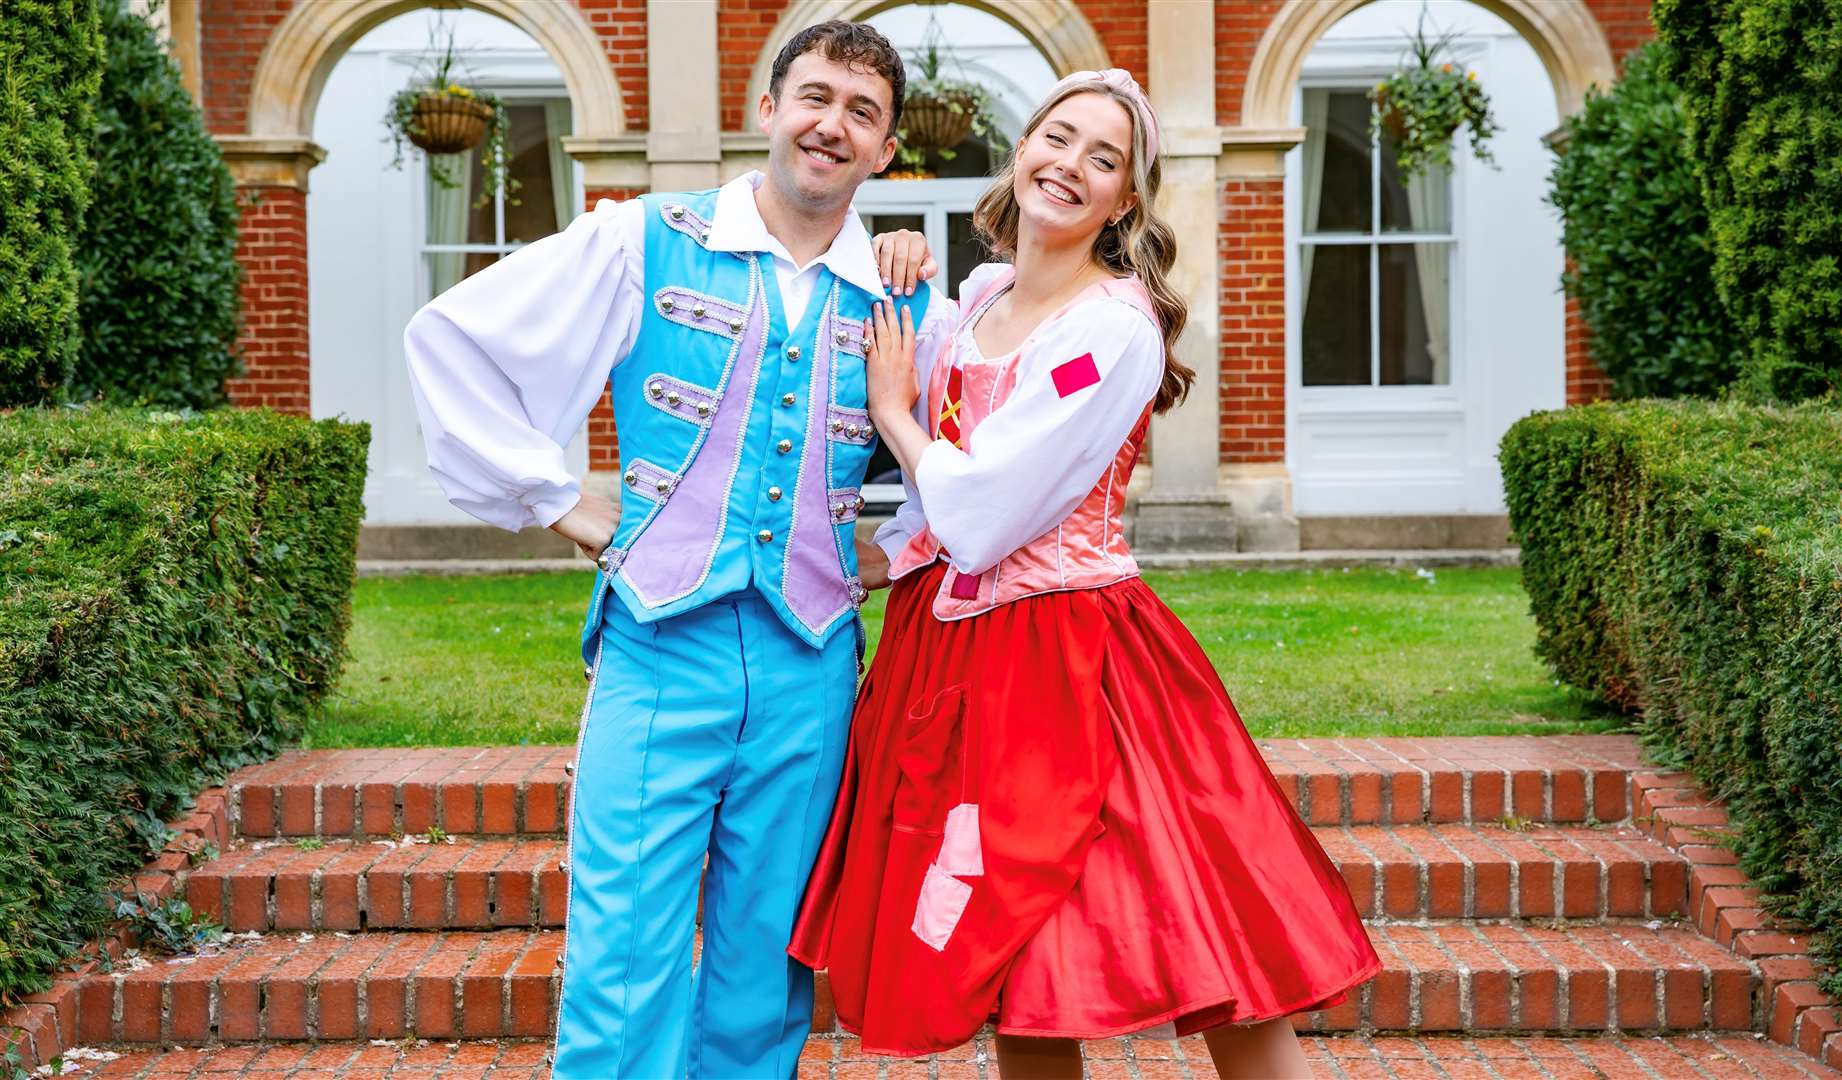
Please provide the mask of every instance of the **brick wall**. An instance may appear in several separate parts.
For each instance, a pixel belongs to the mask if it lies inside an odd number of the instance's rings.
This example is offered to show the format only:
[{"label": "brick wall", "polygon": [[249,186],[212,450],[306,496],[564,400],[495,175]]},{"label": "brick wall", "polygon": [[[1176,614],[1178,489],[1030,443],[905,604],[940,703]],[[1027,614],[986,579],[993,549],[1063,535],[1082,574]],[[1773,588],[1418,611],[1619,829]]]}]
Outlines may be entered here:
[{"label": "brick wall", "polygon": [[237,258],[244,269],[240,341],[246,374],[229,382],[226,388],[233,403],[246,406],[264,405],[288,412],[306,413],[310,405],[306,217],[304,192],[289,188],[249,188],[239,192],[241,215]]},{"label": "brick wall", "polygon": [[[261,54],[271,33],[293,7],[296,0],[201,0],[200,35],[205,121],[213,133],[246,133],[251,87]],[[628,130],[643,131],[648,127],[645,0],[575,0],[600,39],[621,88]]]},{"label": "brick wall", "polygon": [[[722,127],[725,131],[754,131],[754,107],[749,80],[762,50],[777,50],[784,43],[768,41],[786,4],[784,0],[718,0],[719,74]],[[1076,0],[1079,7],[1101,39],[1114,65],[1125,67],[1141,80],[1145,78],[1148,50],[1146,0]]]},{"label": "brick wall", "polygon": [[[588,452],[588,466],[591,471],[617,471],[619,467],[618,440],[615,428],[610,392],[604,388],[601,398],[593,408],[587,420]],[[644,193],[643,189],[631,188],[590,189],[585,196],[585,206],[591,209],[601,199],[623,201]]]},{"label": "brick wall", "polygon": [[1221,349],[1219,377],[1221,461],[1238,463],[1277,462],[1284,459],[1285,419],[1285,325],[1283,181],[1278,179],[1224,181],[1220,195],[1218,243],[1221,264],[1218,294]]}]

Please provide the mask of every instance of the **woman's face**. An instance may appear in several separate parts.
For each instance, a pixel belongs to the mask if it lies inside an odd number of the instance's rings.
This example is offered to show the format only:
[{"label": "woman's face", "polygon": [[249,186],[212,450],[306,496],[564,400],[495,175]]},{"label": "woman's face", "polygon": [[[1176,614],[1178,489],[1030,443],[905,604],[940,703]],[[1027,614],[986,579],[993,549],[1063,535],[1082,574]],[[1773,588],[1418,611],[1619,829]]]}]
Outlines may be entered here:
[{"label": "woman's face", "polygon": [[1124,105],[1105,93],[1081,92],[1062,99],[1020,144],[1015,161],[1014,196],[1019,207],[1021,228],[1034,229],[1047,238],[1071,238],[1095,235],[1112,219],[1135,204],[1131,178],[1132,121]]}]

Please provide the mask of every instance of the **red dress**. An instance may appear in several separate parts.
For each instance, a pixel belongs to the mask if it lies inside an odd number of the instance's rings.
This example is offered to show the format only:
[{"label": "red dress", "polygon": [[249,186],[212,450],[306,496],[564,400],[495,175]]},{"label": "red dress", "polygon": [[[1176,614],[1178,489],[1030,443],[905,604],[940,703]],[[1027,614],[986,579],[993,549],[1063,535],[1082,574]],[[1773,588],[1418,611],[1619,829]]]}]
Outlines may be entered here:
[{"label": "red dress", "polygon": [[[896,581],[879,645],[856,708],[841,792],[788,950],[792,956],[828,974],[840,1022],[876,1054],[919,1055],[959,1046],[991,1018],[1005,1034],[1099,1039],[1174,1021],[1179,1033],[1273,1018],[1334,1003],[1381,968],[1342,879],[1268,771],[1209,661],[1182,623],[1132,571],[1107,585],[1036,592],[960,617],[939,617],[974,590],[954,588],[946,563],[934,561]],[[1146,432],[1141,421],[1125,447],[1128,468]],[[1117,528],[1113,475],[1103,517]]]}]

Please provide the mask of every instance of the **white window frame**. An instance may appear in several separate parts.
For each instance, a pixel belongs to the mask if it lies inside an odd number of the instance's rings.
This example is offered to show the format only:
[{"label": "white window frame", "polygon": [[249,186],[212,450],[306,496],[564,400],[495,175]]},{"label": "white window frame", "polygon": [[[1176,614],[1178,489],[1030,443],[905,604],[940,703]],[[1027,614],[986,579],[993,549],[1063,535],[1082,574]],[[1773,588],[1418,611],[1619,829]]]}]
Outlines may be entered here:
[{"label": "white window frame", "polygon": [[[505,192],[501,190],[494,193],[494,243],[436,244],[427,241],[428,227],[428,155],[422,155],[422,183],[411,185],[414,190],[414,220],[419,224],[413,274],[418,294],[424,303],[431,299],[430,255],[486,253],[502,257],[526,245],[524,241],[510,242],[505,240]],[[562,85],[525,84],[510,86],[488,86],[507,106],[541,104],[555,99],[570,102],[573,116],[574,104],[570,99],[567,87]],[[570,205],[580,213],[583,201],[581,163],[573,160],[566,181],[570,186]]]}]

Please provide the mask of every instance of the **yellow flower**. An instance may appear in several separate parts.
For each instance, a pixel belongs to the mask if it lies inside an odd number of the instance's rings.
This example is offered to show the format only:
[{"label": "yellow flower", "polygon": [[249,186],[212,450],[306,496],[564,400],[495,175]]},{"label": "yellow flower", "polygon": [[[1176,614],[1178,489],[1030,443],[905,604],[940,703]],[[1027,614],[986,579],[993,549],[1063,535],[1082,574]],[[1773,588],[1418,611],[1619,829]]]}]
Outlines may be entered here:
[{"label": "yellow flower", "polygon": [[446,87],[446,93],[456,97],[468,98],[472,96],[471,92],[467,87],[451,83]]},{"label": "yellow flower", "polygon": [[1476,81],[1477,77],[1477,73],[1474,71],[1470,71],[1467,76],[1469,81]]}]

